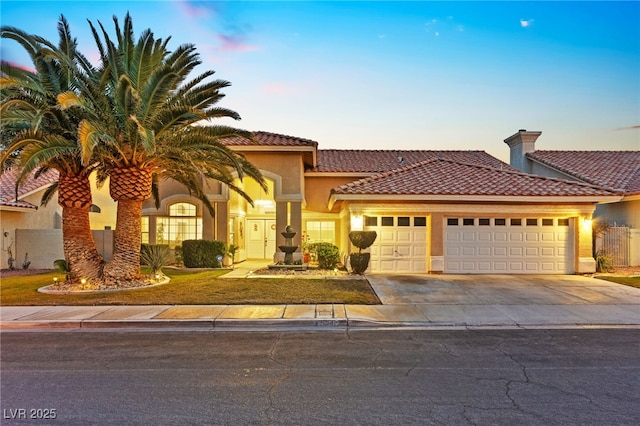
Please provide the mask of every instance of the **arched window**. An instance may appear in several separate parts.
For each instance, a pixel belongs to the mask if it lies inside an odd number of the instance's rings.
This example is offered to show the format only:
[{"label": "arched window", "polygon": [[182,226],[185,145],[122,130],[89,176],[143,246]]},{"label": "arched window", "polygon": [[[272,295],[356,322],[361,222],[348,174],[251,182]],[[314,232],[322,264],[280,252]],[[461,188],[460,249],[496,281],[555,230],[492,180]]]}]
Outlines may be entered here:
[{"label": "arched window", "polygon": [[156,226],[156,244],[167,244],[172,248],[180,244],[185,240],[202,239],[202,218],[197,216],[197,210],[195,205],[188,203],[180,202],[169,206],[169,217],[157,217]]}]

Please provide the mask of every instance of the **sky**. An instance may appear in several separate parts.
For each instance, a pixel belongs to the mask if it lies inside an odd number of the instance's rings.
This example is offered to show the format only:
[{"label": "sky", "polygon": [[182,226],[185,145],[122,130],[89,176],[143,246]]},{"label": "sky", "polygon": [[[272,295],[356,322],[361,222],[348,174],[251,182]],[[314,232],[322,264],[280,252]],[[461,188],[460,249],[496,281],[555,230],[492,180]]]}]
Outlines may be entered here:
[{"label": "sky", "polygon": [[[170,49],[185,43],[195,44],[203,62],[194,74],[215,69],[215,77],[232,82],[219,105],[237,111],[243,120],[217,122],[255,131],[261,130],[315,140],[321,149],[406,149],[483,150],[507,162],[509,155],[504,139],[522,129],[543,132],[535,148],[550,150],[640,150],[640,2],[435,1],[230,1],[222,2],[175,0],[155,1],[27,1],[1,0],[0,23],[57,41],[58,16],[65,15],[82,52],[92,60],[98,57],[87,20],[102,22],[112,35],[114,14],[122,24],[127,11],[131,14],[136,36],[149,27],[158,38],[171,37]],[[28,67],[30,61],[16,42],[1,40],[0,58]]]}]

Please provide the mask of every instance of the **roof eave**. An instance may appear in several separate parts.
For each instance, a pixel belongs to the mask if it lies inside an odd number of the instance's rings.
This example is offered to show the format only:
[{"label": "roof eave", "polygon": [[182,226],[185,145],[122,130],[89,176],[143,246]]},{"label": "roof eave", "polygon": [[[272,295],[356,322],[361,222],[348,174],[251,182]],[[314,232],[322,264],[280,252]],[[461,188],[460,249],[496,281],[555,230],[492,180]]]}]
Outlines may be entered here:
[{"label": "roof eave", "polygon": [[336,202],[341,201],[414,201],[429,202],[433,201],[466,202],[492,203],[496,202],[503,203],[516,203],[520,204],[537,203],[612,203],[620,201],[623,197],[618,195],[596,196],[511,196],[489,195],[414,195],[407,194],[405,195],[391,194],[340,194],[332,193],[330,197],[329,208],[331,209]]}]

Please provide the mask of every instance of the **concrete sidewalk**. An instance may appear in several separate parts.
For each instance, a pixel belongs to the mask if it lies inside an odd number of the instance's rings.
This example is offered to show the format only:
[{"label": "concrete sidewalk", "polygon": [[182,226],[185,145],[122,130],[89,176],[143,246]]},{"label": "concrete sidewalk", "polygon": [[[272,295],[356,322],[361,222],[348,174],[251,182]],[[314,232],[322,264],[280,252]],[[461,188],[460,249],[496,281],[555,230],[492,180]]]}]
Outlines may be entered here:
[{"label": "concrete sidewalk", "polygon": [[[318,304],[314,305],[223,305],[189,306],[88,306],[0,307],[0,329],[5,330],[46,329],[98,329],[102,328],[181,329],[197,329],[206,330],[239,328],[266,329],[277,327],[320,327],[339,328],[372,326],[376,327],[467,328],[561,328],[621,327],[640,328],[640,289],[624,286],[593,278],[577,276],[487,275],[369,275],[368,279],[383,305]],[[245,277],[250,271],[237,268],[232,275]]]}]

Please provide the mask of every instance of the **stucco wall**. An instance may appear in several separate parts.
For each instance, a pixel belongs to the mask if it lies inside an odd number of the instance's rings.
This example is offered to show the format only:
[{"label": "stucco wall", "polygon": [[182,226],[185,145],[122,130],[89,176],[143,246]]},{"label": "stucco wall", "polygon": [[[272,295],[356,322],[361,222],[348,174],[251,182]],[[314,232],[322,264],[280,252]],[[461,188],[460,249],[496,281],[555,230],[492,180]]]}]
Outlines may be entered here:
[{"label": "stucco wall", "polygon": [[635,200],[609,204],[602,204],[597,206],[594,218],[602,220],[611,225],[615,224],[620,226],[624,225],[631,228],[640,229],[640,200]]},{"label": "stucco wall", "polygon": [[16,259],[15,268],[22,268],[22,263],[27,252],[31,261],[29,269],[53,269],[53,262],[57,259],[64,259],[63,242],[61,229],[18,229],[16,232],[16,253],[13,254]]}]

